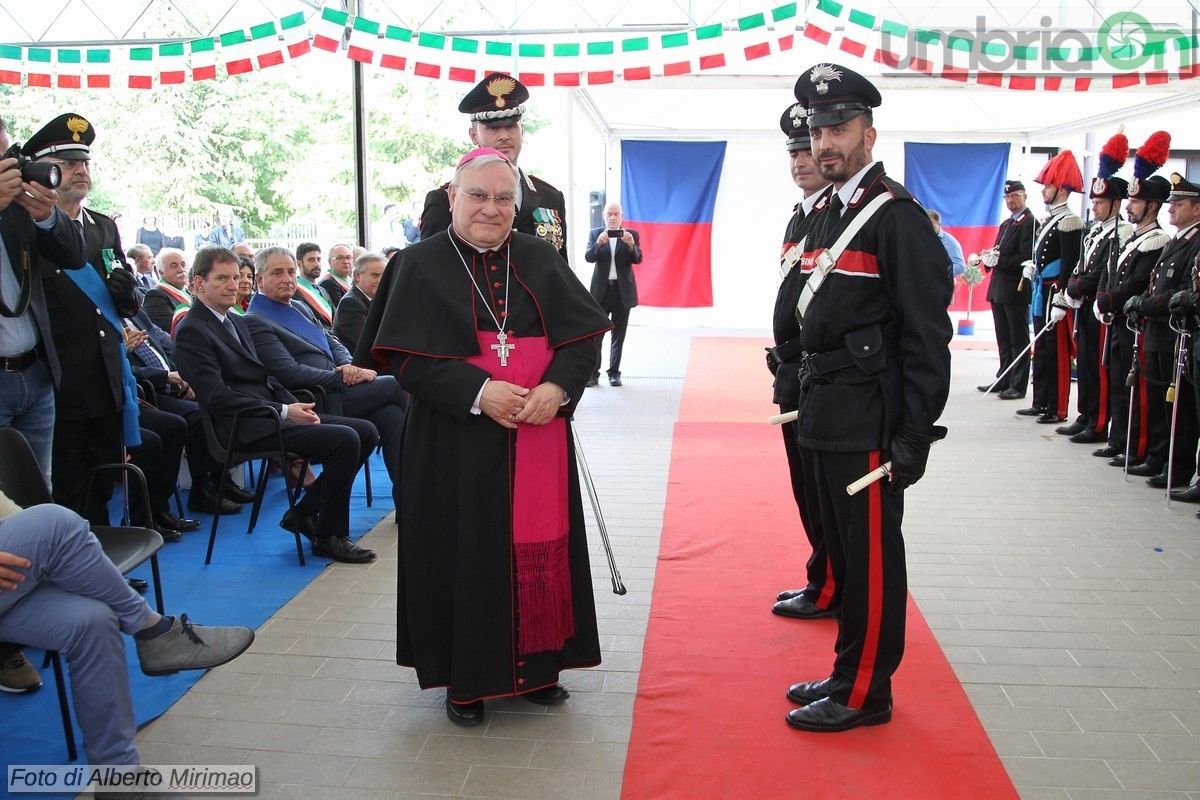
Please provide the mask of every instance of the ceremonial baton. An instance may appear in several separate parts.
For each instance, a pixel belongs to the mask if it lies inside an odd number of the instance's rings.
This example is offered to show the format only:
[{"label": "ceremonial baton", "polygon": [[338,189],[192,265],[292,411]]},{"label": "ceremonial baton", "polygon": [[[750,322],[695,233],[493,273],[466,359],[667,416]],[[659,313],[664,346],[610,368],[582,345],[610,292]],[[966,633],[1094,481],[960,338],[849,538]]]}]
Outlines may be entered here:
[{"label": "ceremonial baton", "polygon": [[[874,483],[886,477],[891,477],[893,462],[889,460],[846,486],[847,495],[853,496]],[[935,425],[937,438],[930,442],[931,447],[943,438],[946,434],[946,428]]]},{"label": "ceremonial baton", "polygon": [[579,435],[572,418],[569,423],[571,429],[577,460],[590,500],[599,529],[609,565],[614,595],[623,596],[628,592],[623,584],[615,560],[602,513],[597,492],[583,450]]},{"label": "ceremonial baton", "polygon": [[1170,508],[1175,448],[1175,437],[1178,415],[1178,404],[1177,399],[1182,379],[1185,360],[1188,356],[1187,347],[1190,334],[1186,326],[1186,320],[1181,319],[1177,328],[1175,322],[1172,318],[1168,323],[1171,328],[1179,333],[1176,364],[1173,384],[1167,388],[1166,400],[1172,404],[1169,450],[1166,471],[1166,506]]},{"label": "ceremonial baton", "polygon": [[768,419],[768,423],[772,425],[780,425],[796,421],[798,418],[798,411],[792,411],[772,416]]}]

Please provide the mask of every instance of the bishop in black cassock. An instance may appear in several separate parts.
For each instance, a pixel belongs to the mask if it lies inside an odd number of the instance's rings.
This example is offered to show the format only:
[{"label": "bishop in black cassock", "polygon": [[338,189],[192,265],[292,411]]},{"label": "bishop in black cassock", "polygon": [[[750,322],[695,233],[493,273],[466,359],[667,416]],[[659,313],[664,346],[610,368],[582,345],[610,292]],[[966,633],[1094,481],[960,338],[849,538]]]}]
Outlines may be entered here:
[{"label": "bishop in black cassock", "polygon": [[[498,151],[477,150],[463,159],[452,188],[452,228],[399,252],[388,266],[359,340],[355,363],[376,365],[393,373],[412,397],[404,441],[400,498],[397,663],[415,667],[422,688],[447,686],[447,713],[458,725],[482,722],[482,699],[520,694],[539,704],[561,702],[568,694],[558,683],[560,670],[599,665],[600,654],[582,505],[568,421],[596,359],[596,340],[611,324],[550,243],[511,230],[515,171]],[[526,512],[558,507],[558,513],[530,521]],[[537,444],[542,460],[534,466],[523,463]]]}]

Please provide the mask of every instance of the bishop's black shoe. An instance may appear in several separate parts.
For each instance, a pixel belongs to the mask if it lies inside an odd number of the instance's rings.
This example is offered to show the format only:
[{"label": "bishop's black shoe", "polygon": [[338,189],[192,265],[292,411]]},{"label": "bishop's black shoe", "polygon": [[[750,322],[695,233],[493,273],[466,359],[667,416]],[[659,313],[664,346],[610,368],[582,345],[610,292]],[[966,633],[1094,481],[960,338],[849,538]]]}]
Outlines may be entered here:
[{"label": "bishop's black shoe", "polygon": [[1024,416],[1028,416],[1039,417],[1046,414],[1047,410],[1045,407],[1037,406],[1033,406],[1017,410],[1015,413]]},{"label": "bishop's black shoe", "polygon": [[445,704],[447,716],[454,724],[465,727],[481,724],[484,720],[484,704],[482,700],[461,704],[451,701],[447,693]]},{"label": "bishop's black shoe", "polygon": [[835,702],[832,698],[827,697],[799,708],[789,711],[786,718],[789,725],[796,729],[814,732],[841,732],[861,726],[873,726],[887,723],[891,720],[892,706],[890,702],[884,707],[877,709],[853,709]]},{"label": "bishop's black shoe", "polygon": [[772,608],[772,613],[782,616],[799,619],[818,619],[832,617],[836,614],[832,609],[824,609],[810,601],[805,595],[801,594],[775,603]]},{"label": "bishop's black shoe", "polygon": [[1108,458],[1110,459],[1122,455],[1122,452],[1118,449],[1111,446],[1107,446],[1092,451],[1091,455],[1100,458]]},{"label": "bishop's black shoe", "polygon": [[519,695],[530,702],[540,705],[556,705],[562,703],[570,697],[570,693],[565,687],[557,683],[553,685]]}]

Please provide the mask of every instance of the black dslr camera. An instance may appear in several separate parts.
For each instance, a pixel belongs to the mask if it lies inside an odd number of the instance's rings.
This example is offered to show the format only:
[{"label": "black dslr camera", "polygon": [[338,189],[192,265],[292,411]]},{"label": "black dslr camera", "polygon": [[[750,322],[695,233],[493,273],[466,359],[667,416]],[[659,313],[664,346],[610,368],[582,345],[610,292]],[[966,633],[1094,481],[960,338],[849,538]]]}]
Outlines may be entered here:
[{"label": "black dslr camera", "polygon": [[0,159],[15,158],[17,162],[15,166],[21,170],[22,180],[31,183],[38,183],[49,188],[57,188],[61,182],[61,168],[55,163],[37,162],[21,153],[21,145],[17,143],[1,156]]}]

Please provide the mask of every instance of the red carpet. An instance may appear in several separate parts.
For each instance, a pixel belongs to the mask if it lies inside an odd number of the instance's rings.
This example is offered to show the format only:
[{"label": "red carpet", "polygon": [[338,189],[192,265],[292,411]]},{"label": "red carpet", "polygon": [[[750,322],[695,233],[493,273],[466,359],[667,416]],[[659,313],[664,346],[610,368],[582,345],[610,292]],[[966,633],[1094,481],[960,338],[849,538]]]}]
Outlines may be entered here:
[{"label": "red carpet", "polygon": [[675,429],[665,519],[623,786],[624,800],[830,798],[1017,798],[1016,792],[959,683],[917,608],[910,601],[907,652],[894,681],[895,710],[891,724],[838,734],[810,734],[789,729],[783,717],[794,706],[783,696],[790,683],[828,676],[837,624],[831,620],[803,622],[773,616],[769,609],[777,590],[798,586],[807,549],[789,489],[780,432],[764,422],[774,411],[759,339],[694,338],[678,423]]}]

